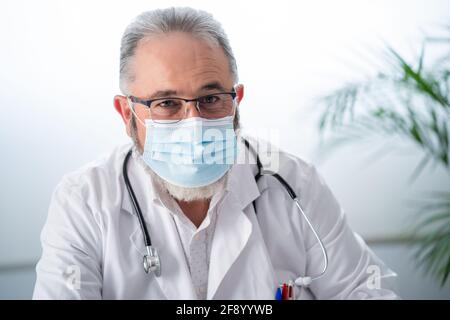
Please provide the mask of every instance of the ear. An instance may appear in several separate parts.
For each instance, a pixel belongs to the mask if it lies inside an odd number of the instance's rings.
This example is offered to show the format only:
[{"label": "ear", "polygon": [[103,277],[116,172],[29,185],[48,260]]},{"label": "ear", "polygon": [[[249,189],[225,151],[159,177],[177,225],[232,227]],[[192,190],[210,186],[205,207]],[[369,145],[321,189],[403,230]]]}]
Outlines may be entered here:
[{"label": "ear", "polygon": [[130,122],[132,115],[126,96],[116,95],[114,98],[114,107],[116,111],[120,114],[125,124],[127,133],[130,137],[131,132],[130,131]]},{"label": "ear", "polygon": [[244,86],[241,84],[239,84],[235,86],[236,96],[237,102],[239,105],[244,96]]}]

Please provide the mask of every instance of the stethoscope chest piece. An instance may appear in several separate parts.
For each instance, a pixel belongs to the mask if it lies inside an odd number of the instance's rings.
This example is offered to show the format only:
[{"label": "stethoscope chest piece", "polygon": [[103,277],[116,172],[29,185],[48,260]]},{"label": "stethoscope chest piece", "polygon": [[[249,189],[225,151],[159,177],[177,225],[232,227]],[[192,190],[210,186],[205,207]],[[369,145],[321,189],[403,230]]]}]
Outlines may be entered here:
[{"label": "stethoscope chest piece", "polygon": [[150,247],[152,246],[148,246],[146,247],[147,253],[143,258],[143,266],[146,273],[152,272],[156,275],[155,276],[159,277],[161,273],[161,265],[158,253],[157,252],[156,248]]}]

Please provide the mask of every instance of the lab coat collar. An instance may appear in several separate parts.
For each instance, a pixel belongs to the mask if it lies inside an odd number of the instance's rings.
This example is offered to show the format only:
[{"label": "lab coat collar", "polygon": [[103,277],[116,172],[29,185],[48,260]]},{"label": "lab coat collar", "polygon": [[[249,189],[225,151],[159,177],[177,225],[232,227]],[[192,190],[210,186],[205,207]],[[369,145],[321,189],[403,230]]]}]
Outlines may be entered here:
[{"label": "lab coat collar", "polygon": [[234,195],[235,199],[238,201],[239,207],[242,210],[248,206],[254,200],[260,196],[260,192],[256,183],[254,177],[252,173],[251,166],[247,164],[234,164],[230,170],[227,185],[226,190]]},{"label": "lab coat collar", "polygon": [[[150,203],[158,205],[162,205],[161,197],[165,194],[162,190],[160,185],[150,177],[149,173],[145,169],[139,159],[140,155],[134,150],[133,151],[132,156],[128,164],[128,173],[130,182],[140,204],[146,199]],[[135,215],[136,213],[132,205],[131,199],[127,191],[123,180],[123,191],[121,209],[129,213]]]}]

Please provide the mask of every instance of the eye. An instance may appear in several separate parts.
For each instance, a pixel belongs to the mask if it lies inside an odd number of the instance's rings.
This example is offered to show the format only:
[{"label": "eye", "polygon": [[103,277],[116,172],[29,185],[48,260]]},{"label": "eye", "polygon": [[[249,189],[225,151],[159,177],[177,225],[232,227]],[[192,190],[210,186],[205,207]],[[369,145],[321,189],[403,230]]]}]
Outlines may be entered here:
[{"label": "eye", "polygon": [[218,96],[214,95],[208,95],[210,96],[206,96],[199,98],[199,102],[202,104],[213,104],[219,101],[221,99]]},{"label": "eye", "polygon": [[180,105],[180,101],[173,99],[166,99],[168,100],[163,100],[158,102],[156,105],[156,107],[165,108],[169,108],[178,107]]}]

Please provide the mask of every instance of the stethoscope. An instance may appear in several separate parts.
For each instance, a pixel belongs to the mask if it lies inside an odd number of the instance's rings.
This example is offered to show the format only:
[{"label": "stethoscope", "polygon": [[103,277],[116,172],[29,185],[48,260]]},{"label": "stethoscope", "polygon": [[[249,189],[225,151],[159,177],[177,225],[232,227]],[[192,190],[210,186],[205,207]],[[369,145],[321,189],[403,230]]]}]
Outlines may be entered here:
[{"label": "stethoscope", "polygon": [[[322,251],[324,263],[322,271],[318,275],[299,277],[294,281],[297,286],[307,287],[311,282],[320,278],[324,275],[328,267],[328,259],[327,252],[322,241],[303,210],[297,197],[297,196],[289,184],[278,174],[264,169],[257,153],[246,139],[243,139],[246,148],[255,156],[258,169],[258,171],[255,177],[256,183],[263,176],[271,176],[278,180],[294,202],[299,211],[307,223],[310,229],[314,235]],[[128,177],[127,169],[127,165],[132,153],[132,148],[127,154],[124,160],[123,167],[123,173],[125,184],[135,211],[137,215],[142,232],[146,249],[146,253],[143,257],[143,265],[145,273],[153,272],[158,278],[161,273],[161,262],[157,250],[152,245],[150,235],[146,226],[144,218],[135,194]],[[256,205],[256,199],[253,202],[254,213],[257,214]]]}]

